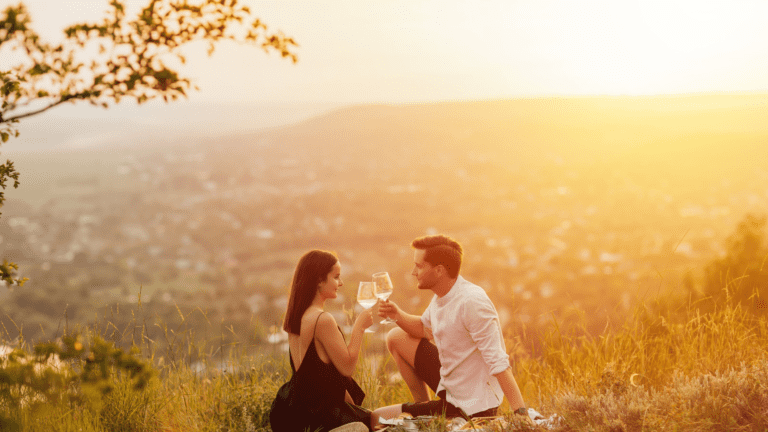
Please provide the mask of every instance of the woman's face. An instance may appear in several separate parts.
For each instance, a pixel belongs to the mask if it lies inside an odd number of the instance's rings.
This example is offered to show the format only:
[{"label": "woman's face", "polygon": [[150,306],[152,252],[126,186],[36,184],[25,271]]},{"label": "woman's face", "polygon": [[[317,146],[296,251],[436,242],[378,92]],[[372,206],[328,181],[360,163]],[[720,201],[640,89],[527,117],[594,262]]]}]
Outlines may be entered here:
[{"label": "woman's face", "polygon": [[337,292],[340,287],[343,286],[343,282],[341,278],[341,267],[338,261],[332,268],[326,277],[326,279],[319,284],[319,288],[318,290],[322,298],[327,299],[332,299],[337,297]]}]

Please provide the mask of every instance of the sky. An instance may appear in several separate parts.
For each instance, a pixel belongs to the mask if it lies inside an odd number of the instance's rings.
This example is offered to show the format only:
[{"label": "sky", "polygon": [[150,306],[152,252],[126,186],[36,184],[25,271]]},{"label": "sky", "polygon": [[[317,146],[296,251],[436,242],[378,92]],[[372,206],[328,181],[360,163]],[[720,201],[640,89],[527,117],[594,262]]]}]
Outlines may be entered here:
[{"label": "sky", "polygon": [[[458,100],[480,100],[546,96],[687,94],[692,93],[768,92],[768,2],[761,0],[622,1],[616,0],[572,1],[536,0],[385,0],[267,1],[241,0],[272,29],[281,30],[299,43],[297,65],[254,47],[225,43],[208,59],[201,44],[187,49],[188,62],[185,71],[202,90],[191,95],[187,103],[322,107],[372,103],[413,103]],[[108,7],[108,0],[22,0],[32,14],[33,25],[45,40],[60,40],[63,29],[70,24],[100,21]],[[129,12],[139,10],[148,0],[126,0]],[[15,3],[19,0],[0,0],[0,9]]]},{"label": "sky", "polygon": [[[241,0],[272,29],[278,29],[298,40],[299,62],[295,65],[253,47],[227,44],[208,59],[200,46],[191,54],[189,72],[202,90],[194,99],[209,101],[367,103],[506,98],[547,95],[606,95],[768,91],[768,2],[731,0],[655,1],[560,1],[542,0],[520,1],[389,0],[267,1]],[[47,40],[59,39],[64,27],[81,21],[100,21],[107,9],[108,0],[23,0],[32,13],[34,27]],[[129,10],[137,11],[147,0],[127,0]],[[3,7],[18,1],[0,0]]]}]

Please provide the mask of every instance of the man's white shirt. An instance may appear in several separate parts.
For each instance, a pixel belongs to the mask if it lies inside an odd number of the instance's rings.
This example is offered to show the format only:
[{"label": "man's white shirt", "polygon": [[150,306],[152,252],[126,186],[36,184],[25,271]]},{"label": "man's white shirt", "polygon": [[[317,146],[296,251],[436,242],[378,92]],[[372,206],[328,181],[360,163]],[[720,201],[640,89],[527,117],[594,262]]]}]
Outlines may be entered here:
[{"label": "man's white shirt", "polygon": [[436,392],[446,390],[446,401],[464,410],[468,416],[501,405],[504,394],[497,380],[494,376],[510,367],[509,361],[497,312],[493,304],[483,289],[460,276],[447,294],[441,298],[435,295],[421,317],[423,325],[432,332],[438,351],[441,364],[441,379]]}]

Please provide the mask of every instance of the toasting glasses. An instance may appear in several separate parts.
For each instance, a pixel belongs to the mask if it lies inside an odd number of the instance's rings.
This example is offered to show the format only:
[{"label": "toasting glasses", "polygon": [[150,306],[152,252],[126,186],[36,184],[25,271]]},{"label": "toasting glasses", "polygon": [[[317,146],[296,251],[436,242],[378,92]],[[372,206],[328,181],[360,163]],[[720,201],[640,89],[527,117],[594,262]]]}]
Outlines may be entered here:
[{"label": "toasting glasses", "polygon": [[[372,280],[375,286],[375,293],[376,297],[382,300],[387,300],[391,295],[393,291],[393,286],[388,272],[380,272],[373,274]],[[392,323],[396,322],[388,317],[379,322],[382,324],[386,324]]]},{"label": "toasting glasses", "polygon": [[[377,296],[375,288],[376,284],[373,282],[368,281],[360,282],[357,295],[357,301],[364,309],[369,309],[375,305],[377,301]],[[374,333],[374,331],[367,327],[365,331],[367,333]]]}]

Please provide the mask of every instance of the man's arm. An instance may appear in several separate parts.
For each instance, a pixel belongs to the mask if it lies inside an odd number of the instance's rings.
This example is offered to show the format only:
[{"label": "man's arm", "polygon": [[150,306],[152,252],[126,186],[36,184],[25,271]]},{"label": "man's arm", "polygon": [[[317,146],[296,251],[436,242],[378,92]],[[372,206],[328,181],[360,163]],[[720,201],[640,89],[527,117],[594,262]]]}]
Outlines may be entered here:
[{"label": "man's arm", "polygon": [[399,326],[407,333],[411,336],[417,338],[423,338],[432,339],[432,333],[424,326],[420,316],[412,315],[400,312],[400,318],[396,320],[397,325]]},{"label": "man's arm", "polygon": [[504,348],[502,333],[497,314],[490,299],[485,296],[470,299],[465,305],[462,315],[465,325],[488,367],[491,374],[496,377],[506,398],[513,411],[525,407],[524,401],[520,390],[512,373],[509,361],[509,357]]},{"label": "man's arm", "polygon": [[411,336],[415,338],[423,338],[432,339],[432,333],[424,326],[420,316],[404,313],[394,302],[388,301],[381,301],[379,308],[378,315],[383,318],[388,317],[394,319],[399,327]]},{"label": "man's arm", "polygon": [[510,368],[509,368],[493,376],[498,380],[504,394],[508,401],[511,409],[514,411],[520,408],[525,408],[523,397]]}]

